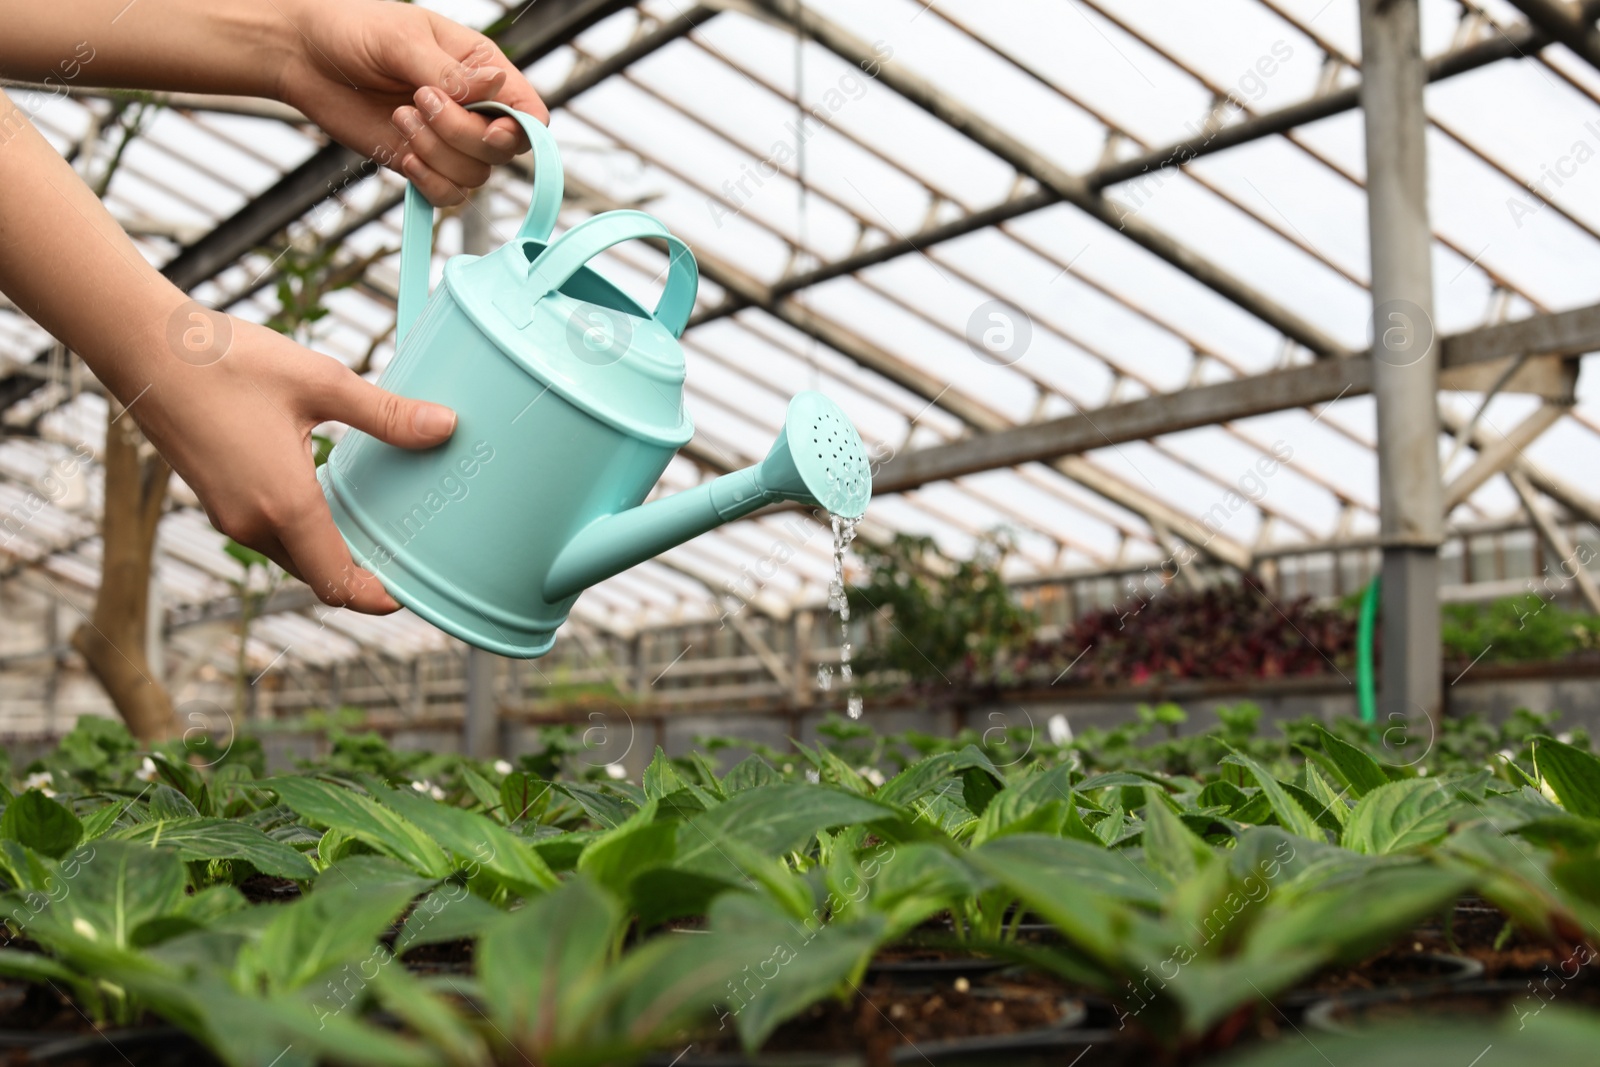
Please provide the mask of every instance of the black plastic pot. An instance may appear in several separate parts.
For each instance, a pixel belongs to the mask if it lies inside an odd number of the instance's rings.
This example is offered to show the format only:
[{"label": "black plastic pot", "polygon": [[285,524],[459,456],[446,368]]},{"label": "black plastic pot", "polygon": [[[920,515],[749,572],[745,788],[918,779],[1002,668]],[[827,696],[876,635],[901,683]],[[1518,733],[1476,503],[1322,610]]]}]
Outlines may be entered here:
[{"label": "black plastic pot", "polygon": [[[1520,981],[1492,981],[1439,984],[1423,987],[1409,986],[1332,996],[1310,1006],[1303,1015],[1306,1025],[1325,1032],[1345,1034],[1400,1017],[1412,1017],[1435,1021],[1451,1018],[1468,1018],[1478,1022],[1512,1010],[1520,1004],[1527,1004],[1525,1011],[1538,1012],[1546,1001],[1534,995],[1528,980]],[[1568,995],[1568,1003],[1576,1003],[1577,995]]]},{"label": "black plastic pot", "polygon": [[[929,1063],[939,1067],[987,1067],[999,1061],[1010,1067],[1059,1067],[1061,1054],[1066,1048],[1083,1048],[1085,1031],[1078,1030],[1086,1017],[1086,1009],[1081,1001],[1069,1000],[1062,1017],[1050,1026],[1014,1034],[963,1038],[903,1045],[893,1053],[893,1062],[897,1064]],[[983,990],[974,990],[974,995],[981,995]]]},{"label": "black plastic pot", "polygon": [[183,1031],[168,1026],[108,1031],[69,1038],[37,1046],[30,1053],[28,1063],[56,1067],[102,1067],[107,1064],[137,1067],[222,1067],[221,1062]]},{"label": "black plastic pot", "polygon": [[[1033,1064],[1059,1066],[1057,1058],[1064,1049],[1082,1049],[1085,1043],[1077,1037],[1087,1014],[1084,1003],[1076,997],[1061,998],[1062,1015],[1051,1025],[1013,1034],[918,1042],[899,1046],[891,1055],[892,1063],[932,1064],[936,1067],[960,1067],[1004,1063],[1009,1067],[1028,1067]],[[863,1054],[852,1050],[791,1052],[787,1051],[761,1052],[749,1055],[738,1052],[699,1053],[691,1046],[688,1050],[659,1052],[645,1061],[644,1067],[864,1067]],[[970,990],[973,996],[1005,1001],[1006,993],[981,987]],[[904,993],[923,992],[933,996],[938,989],[927,984],[916,990],[902,989]]]},{"label": "black plastic pot", "polygon": [[686,1053],[669,1051],[653,1054],[644,1061],[640,1067],[865,1067],[865,1060],[858,1052],[789,1052],[745,1054],[738,1052],[696,1054],[692,1048]]},{"label": "black plastic pot", "polygon": [[[1429,972],[1426,977],[1415,978],[1400,986],[1384,986],[1369,990],[1353,991],[1349,994],[1384,992],[1391,988],[1423,989],[1461,984],[1481,980],[1485,969],[1481,961],[1467,957],[1444,953],[1414,952],[1399,954],[1391,958],[1415,965],[1418,970]],[[1275,1002],[1286,1008],[1305,1008],[1340,995],[1316,989],[1296,989],[1277,997]]]},{"label": "black plastic pot", "polygon": [[895,1064],[930,1064],[934,1067],[1123,1067],[1146,1067],[1151,1062],[1148,1049],[1128,1042],[1125,1035],[1113,1030],[1051,1030],[989,1038],[979,1038],[902,1047],[894,1054]]}]

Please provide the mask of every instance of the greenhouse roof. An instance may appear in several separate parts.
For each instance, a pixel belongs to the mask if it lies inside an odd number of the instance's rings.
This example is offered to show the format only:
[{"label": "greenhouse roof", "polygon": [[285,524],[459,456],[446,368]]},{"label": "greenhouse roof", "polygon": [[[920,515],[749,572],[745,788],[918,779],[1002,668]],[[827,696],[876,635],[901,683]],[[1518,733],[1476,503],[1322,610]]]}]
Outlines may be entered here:
[{"label": "greenhouse roof", "polygon": [[[736,0],[685,8],[673,0],[544,0],[521,9],[475,0],[428,5],[495,34],[550,102],[569,182],[561,227],[613,206],[643,206],[692,246],[702,267],[702,291],[685,343],[694,442],[670,465],[657,492],[675,491],[762,457],[794,392],[816,387],[838,401],[884,467],[863,534],[928,533],[959,555],[997,526],[1014,531],[1017,579],[1161,562],[1180,538],[1237,567],[1285,544],[1356,543],[1378,531],[1374,407],[1364,377],[1338,361],[1368,347],[1371,319],[1356,0],[1238,0],[1153,4],[1074,0],[1029,4]],[[1521,516],[1520,483],[1576,515],[1600,513],[1578,486],[1600,463],[1600,398],[1571,378],[1572,361],[1521,357],[1496,325],[1593,305],[1600,290],[1600,72],[1504,4],[1423,0],[1436,329],[1460,354],[1441,394],[1450,520],[1465,524]],[[302,339],[373,378],[393,355],[400,179],[370,170],[328,200],[354,160],[292,110],[258,101],[174,96],[151,114],[120,160],[104,199],[146,255],[204,302],[262,322],[275,314],[284,253],[331,246],[356,277]],[[718,530],[597,586],[577,602],[575,618],[616,632],[709,614],[742,573],[764,569],[753,604],[775,615],[824,600],[833,544],[825,529],[788,513],[768,514]],[[91,378],[24,316],[0,309],[1,511],[22,506],[55,459],[102,441],[107,403]],[[308,596],[256,624],[252,659],[322,665],[375,647],[402,658],[444,645],[446,637],[409,613],[378,619],[316,607]],[[97,585],[99,473],[93,469],[45,504],[5,546],[7,574],[29,570],[68,598]],[[175,484],[160,538],[160,599],[175,625],[218,616],[240,571],[186,487]],[[12,90],[51,141],[89,177],[108,164],[110,99],[89,89],[59,96]],[[513,234],[530,194],[527,168],[508,168],[478,204],[503,240]],[[649,301],[665,256],[637,243],[606,254],[604,271]],[[1203,388],[1270,373],[1280,385],[1266,401]],[[441,224],[434,270],[463,244],[459,212]]]}]

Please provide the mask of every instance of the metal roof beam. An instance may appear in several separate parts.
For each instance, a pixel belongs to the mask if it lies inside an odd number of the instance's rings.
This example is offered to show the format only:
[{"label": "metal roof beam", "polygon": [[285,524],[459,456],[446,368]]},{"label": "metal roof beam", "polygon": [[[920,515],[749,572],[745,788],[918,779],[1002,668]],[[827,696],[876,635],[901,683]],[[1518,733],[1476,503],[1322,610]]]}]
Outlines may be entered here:
[{"label": "metal roof beam", "polygon": [[[1028,462],[1040,461],[1226,421],[1370,393],[1374,384],[1370,357],[1326,361],[1146,398],[897,455],[886,462],[874,479],[875,492],[901,492],[935,481]],[[1521,355],[1573,356],[1600,348],[1600,308],[1599,304],[1566,312],[1542,315],[1453,335],[1441,341],[1441,366],[1446,369]]]},{"label": "metal roof beam", "polygon": [[1600,32],[1592,25],[1593,19],[1588,12],[1562,0],[1509,0],[1533,24],[1554,40],[1566,46],[1594,67],[1600,68]]},{"label": "metal roof beam", "polygon": [[1135,213],[1091,187],[1083,175],[1074,175],[1015,138],[1008,135],[929,80],[877,55],[866,42],[793,0],[725,0],[731,6],[742,8],[747,4],[786,24],[797,26],[835,54],[861,68],[876,67],[876,79],[1031,178],[1048,187],[1073,206],[1115,230],[1322,358],[1349,355],[1347,348],[1313,324],[1168,235],[1140,220]]}]

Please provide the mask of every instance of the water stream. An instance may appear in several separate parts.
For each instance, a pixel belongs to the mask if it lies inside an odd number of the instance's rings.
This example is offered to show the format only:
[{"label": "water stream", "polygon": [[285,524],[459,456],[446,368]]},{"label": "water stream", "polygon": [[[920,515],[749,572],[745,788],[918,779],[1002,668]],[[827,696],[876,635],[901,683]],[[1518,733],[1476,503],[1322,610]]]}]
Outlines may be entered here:
[{"label": "water stream", "polygon": [[[855,720],[862,715],[862,697],[854,690],[852,663],[852,646],[849,635],[849,621],[850,615],[843,573],[845,555],[854,539],[857,520],[832,515],[832,527],[834,542],[833,574],[830,580],[828,600],[829,609],[838,616],[841,635],[839,678],[841,686],[846,695],[847,716]],[[833,682],[833,666],[827,663],[818,664],[817,685],[825,693],[831,691]]]}]

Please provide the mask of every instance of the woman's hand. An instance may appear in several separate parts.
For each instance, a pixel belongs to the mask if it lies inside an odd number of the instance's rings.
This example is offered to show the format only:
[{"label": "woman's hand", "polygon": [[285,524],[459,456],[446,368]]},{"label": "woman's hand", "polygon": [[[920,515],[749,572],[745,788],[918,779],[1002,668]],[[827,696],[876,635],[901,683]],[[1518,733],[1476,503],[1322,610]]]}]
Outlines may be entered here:
[{"label": "woman's hand", "polygon": [[397,396],[369,383],[332,358],[313,353],[266,327],[203,310],[190,301],[176,314],[205,315],[212,347],[176,349],[153,362],[152,386],[133,408],[148,438],[198,496],[214,526],[237,541],[259,551],[308,584],[323,602],[381,615],[399,607],[372,575],[355,564],[339,533],[315,476],[311,432],[320,423],[336,419],[401,448],[427,448],[445,441],[455,429],[456,416],[445,407]]},{"label": "woman's hand", "polygon": [[483,185],[491,165],[503,164],[528,147],[526,136],[513,119],[485,117],[465,110],[464,103],[495,99],[547,122],[549,114],[532,86],[488,38],[423,8],[377,0],[347,0],[337,3],[317,2],[284,9],[299,31],[300,47],[292,51],[277,80],[277,96],[312,119],[338,141],[411,179],[436,206],[450,206],[464,200],[464,190]]}]

